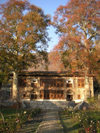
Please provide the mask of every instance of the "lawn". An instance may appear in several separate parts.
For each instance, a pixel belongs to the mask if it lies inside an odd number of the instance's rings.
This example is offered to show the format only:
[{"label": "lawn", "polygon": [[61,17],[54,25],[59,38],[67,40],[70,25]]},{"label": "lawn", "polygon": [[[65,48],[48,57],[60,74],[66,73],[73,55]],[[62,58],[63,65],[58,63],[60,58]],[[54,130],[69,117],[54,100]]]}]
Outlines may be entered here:
[{"label": "lawn", "polygon": [[15,110],[17,109],[7,108],[2,108],[4,109],[0,109],[0,133],[15,133],[23,129],[23,133],[26,132],[24,131],[28,129],[26,128],[31,128],[32,132],[35,132],[39,125],[41,121],[39,120],[41,119],[38,120],[39,115],[41,114],[41,110],[40,109],[28,110],[19,109]]},{"label": "lawn", "polygon": [[65,132],[70,133],[100,133],[100,111],[93,110],[83,111],[75,111],[77,112],[65,110],[60,112],[59,113],[60,118],[61,122],[62,126],[63,124],[64,132],[67,133]]}]

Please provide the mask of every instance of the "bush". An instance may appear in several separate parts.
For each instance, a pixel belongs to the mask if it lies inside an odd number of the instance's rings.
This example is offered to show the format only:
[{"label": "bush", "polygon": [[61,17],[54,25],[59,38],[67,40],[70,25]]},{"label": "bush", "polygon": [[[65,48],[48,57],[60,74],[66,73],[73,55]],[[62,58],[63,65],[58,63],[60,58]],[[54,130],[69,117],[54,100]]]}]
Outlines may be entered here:
[{"label": "bush", "polygon": [[[15,110],[11,111],[11,113],[7,114],[3,113],[5,114],[1,113],[2,118],[1,116],[0,125],[0,132],[5,133],[16,133],[17,129],[21,128],[23,123],[29,120],[29,119],[33,119],[34,117],[40,113],[41,113],[41,110],[40,109],[37,109],[33,110]],[[7,111],[3,110],[4,112],[10,112],[8,111],[7,110],[7,109],[5,110]]]},{"label": "bush", "polygon": [[[73,111],[65,110],[61,113],[65,116],[63,117],[62,117],[66,124],[67,130],[72,129],[73,129],[74,131],[75,127],[77,127],[77,133],[100,133],[100,111],[96,110],[81,111],[77,110],[79,111]],[[70,126],[68,128],[69,123],[70,121],[70,125],[73,125],[70,129]],[[73,123],[74,121],[74,124]]]}]

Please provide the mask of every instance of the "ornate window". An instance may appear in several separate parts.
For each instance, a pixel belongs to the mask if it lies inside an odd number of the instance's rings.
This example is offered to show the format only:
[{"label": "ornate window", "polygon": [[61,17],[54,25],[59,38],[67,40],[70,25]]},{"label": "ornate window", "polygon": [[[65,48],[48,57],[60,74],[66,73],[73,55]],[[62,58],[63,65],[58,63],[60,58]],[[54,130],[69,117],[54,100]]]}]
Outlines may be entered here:
[{"label": "ornate window", "polygon": [[73,80],[74,79],[70,78],[66,80],[66,87],[68,88],[72,88],[73,84]]},{"label": "ornate window", "polygon": [[31,101],[33,99],[37,99],[37,95],[34,93],[32,93],[31,96]]},{"label": "ornate window", "polygon": [[66,87],[68,88],[72,87],[72,85],[71,81],[67,81]]},{"label": "ornate window", "polygon": [[26,96],[25,92],[23,95],[23,98],[27,97]]},{"label": "ornate window", "polygon": [[55,87],[63,87],[64,86],[64,82],[63,79],[42,79],[41,78],[40,83],[41,88],[42,86]]},{"label": "ornate window", "polygon": [[37,79],[33,79],[31,82],[31,87],[36,88],[37,86]]},{"label": "ornate window", "polygon": [[81,99],[80,93],[78,96],[78,99]]},{"label": "ornate window", "polygon": [[18,86],[21,87],[26,87],[26,79],[23,79],[19,78],[18,81]]},{"label": "ornate window", "polygon": [[82,79],[78,79],[78,86],[79,88],[83,88],[85,84],[84,81],[86,80]]},{"label": "ornate window", "polygon": [[38,86],[34,83],[31,83],[31,87],[36,88]]},{"label": "ornate window", "polygon": [[64,94],[63,90],[41,90],[40,93],[40,98],[45,99],[63,99],[64,98]]}]

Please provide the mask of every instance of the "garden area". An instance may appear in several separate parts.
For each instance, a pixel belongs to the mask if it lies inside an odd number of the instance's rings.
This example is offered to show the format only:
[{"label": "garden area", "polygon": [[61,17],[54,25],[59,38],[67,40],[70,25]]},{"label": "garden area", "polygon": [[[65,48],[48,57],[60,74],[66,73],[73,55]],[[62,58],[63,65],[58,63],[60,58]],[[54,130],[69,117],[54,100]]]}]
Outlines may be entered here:
[{"label": "garden area", "polygon": [[17,109],[7,108],[4,108],[0,109],[0,133],[21,133],[19,132],[23,133],[27,132],[27,131],[31,133],[31,132],[34,133],[38,127],[40,123],[42,120],[41,116],[42,112],[40,109],[27,109],[29,110],[21,109]]},{"label": "garden area", "polygon": [[59,113],[60,117],[61,123],[64,129],[64,132],[67,133],[67,132],[70,133],[100,133],[100,110],[90,110],[82,111],[84,110],[75,111],[69,110],[65,110],[63,111],[62,111]]}]

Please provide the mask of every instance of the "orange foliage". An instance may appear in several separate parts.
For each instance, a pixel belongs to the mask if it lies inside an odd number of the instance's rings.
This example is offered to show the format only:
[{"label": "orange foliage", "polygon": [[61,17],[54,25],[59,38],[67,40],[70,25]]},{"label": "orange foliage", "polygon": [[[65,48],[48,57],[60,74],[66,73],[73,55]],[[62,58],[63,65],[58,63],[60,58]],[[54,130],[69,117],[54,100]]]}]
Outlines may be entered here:
[{"label": "orange foliage", "polygon": [[[8,71],[14,71],[19,72],[25,69],[32,64],[36,65],[38,61],[39,58],[37,56],[41,57],[43,59],[45,58],[43,52],[45,53],[46,51],[48,38],[47,29],[48,25],[49,27],[50,17],[47,15],[45,15],[41,8],[38,7],[34,5],[32,5],[26,0],[8,0],[6,3],[2,4],[0,4],[0,16],[1,14],[0,21],[0,30],[1,28],[0,35],[0,53],[2,48],[5,52],[6,53],[4,57],[1,54],[0,57],[0,69],[3,63],[3,65],[7,65],[6,64],[8,65],[10,70]],[[38,43],[41,42],[41,46],[39,48]],[[1,63],[1,56],[2,56],[2,60],[4,60],[4,62]],[[5,62],[5,58],[7,55],[7,61]]]},{"label": "orange foliage", "polygon": [[54,52],[50,52],[48,55],[48,59],[49,61],[48,70],[51,71],[56,71],[60,72],[60,71],[64,70],[64,66],[61,60],[61,54],[57,51],[52,51]]},{"label": "orange foliage", "polygon": [[[74,71],[77,70],[84,70],[88,68],[88,73],[90,73],[95,70],[97,70],[98,63],[97,63],[100,58],[96,57],[97,52],[96,47],[97,44],[95,42],[98,29],[99,26],[100,28],[100,1],[94,0],[71,0],[64,6],[59,6],[56,11],[54,18],[54,25],[58,28],[56,29],[60,32],[61,38],[57,46],[55,46],[54,50],[61,51],[62,51],[62,55],[63,59],[62,59],[65,66],[69,67],[70,65],[70,70]],[[99,50],[100,52],[100,47]]]}]

